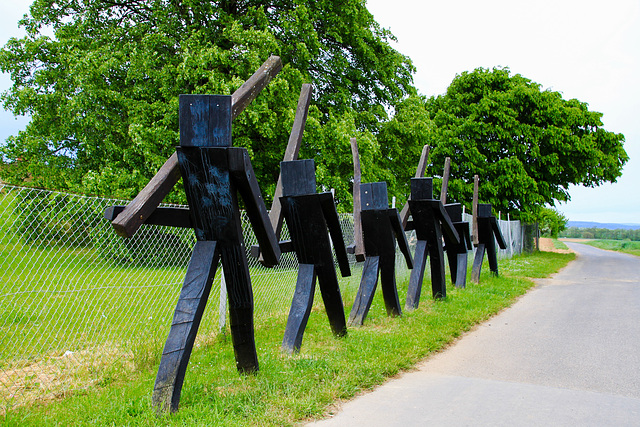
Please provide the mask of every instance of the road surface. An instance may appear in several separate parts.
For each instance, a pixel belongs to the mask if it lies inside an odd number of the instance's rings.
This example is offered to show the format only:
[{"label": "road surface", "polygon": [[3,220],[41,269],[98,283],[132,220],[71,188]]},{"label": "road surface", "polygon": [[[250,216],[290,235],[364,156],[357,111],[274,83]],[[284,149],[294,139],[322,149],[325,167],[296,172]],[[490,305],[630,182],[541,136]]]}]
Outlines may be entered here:
[{"label": "road surface", "polygon": [[576,243],[567,243],[579,256],[554,277],[537,281],[538,285],[508,309],[473,330],[448,349],[426,360],[415,371],[388,382],[374,391],[346,403],[335,416],[312,424],[317,427],[346,426],[530,426],[554,425],[561,426],[640,426],[640,257],[607,251]]}]

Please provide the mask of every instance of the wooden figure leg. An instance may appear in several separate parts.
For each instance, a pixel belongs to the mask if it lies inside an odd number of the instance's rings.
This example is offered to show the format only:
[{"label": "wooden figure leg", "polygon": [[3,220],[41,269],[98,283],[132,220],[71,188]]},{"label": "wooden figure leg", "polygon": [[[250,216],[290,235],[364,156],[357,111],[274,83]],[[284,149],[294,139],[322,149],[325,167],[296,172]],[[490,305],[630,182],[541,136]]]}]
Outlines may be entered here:
[{"label": "wooden figure leg", "polygon": [[457,281],[458,266],[458,262],[459,254],[452,250],[448,243],[447,246],[446,254],[448,262],[451,279],[451,282],[455,284]]},{"label": "wooden figure leg", "polygon": [[334,335],[341,337],[347,335],[347,330],[343,304],[335,268],[332,262],[331,263],[316,267],[320,289],[330,325]]},{"label": "wooden figure leg", "polygon": [[351,310],[348,322],[348,326],[362,326],[371,305],[377,284],[379,268],[379,256],[370,256],[365,259],[361,281],[354,303]]},{"label": "wooden figure leg", "polygon": [[233,343],[237,369],[243,373],[250,373],[258,370],[258,360],[255,345],[253,319],[253,296],[247,260],[243,245],[237,244],[231,244],[221,248],[221,255],[228,295],[231,334]]},{"label": "wooden figure leg", "polygon": [[427,249],[427,244],[426,240],[418,240],[415,251],[414,258],[414,267],[411,272],[409,286],[406,299],[405,308],[406,310],[410,311],[418,308],[422,285],[423,283],[427,257],[428,254]]},{"label": "wooden figure leg", "polygon": [[492,235],[486,246],[487,256],[491,273],[498,277],[498,269],[497,256],[496,249],[495,240]]},{"label": "wooden figure leg", "polygon": [[310,313],[312,307],[315,290],[315,282],[316,278],[315,267],[313,264],[300,264],[299,266],[296,287],[285,330],[282,346],[283,351],[291,354],[300,350],[304,332]]},{"label": "wooden figure leg", "polygon": [[176,307],[172,324],[162,355],[152,398],[152,404],[160,411],[177,411],[186,370],[199,326],[208,298],[220,255],[215,241],[198,241],[195,245]]},{"label": "wooden figure leg", "polygon": [[457,288],[465,288],[466,284],[467,267],[468,259],[467,252],[457,254],[457,267],[456,278],[454,283]]},{"label": "wooden figure leg", "polygon": [[473,263],[472,268],[472,275],[471,280],[476,283],[480,282],[479,281],[485,250],[485,245],[481,243],[477,246]]},{"label": "wooden figure leg", "polygon": [[437,299],[446,297],[446,283],[444,259],[444,255],[441,240],[437,240],[434,242],[428,241],[427,245],[429,250],[430,266],[431,273],[432,291],[433,298]]},{"label": "wooden figure leg", "polygon": [[402,314],[397,291],[395,272],[395,252],[393,254],[381,257],[380,270],[380,278],[384,301],[387,313],[390,316],[401,316]]}]

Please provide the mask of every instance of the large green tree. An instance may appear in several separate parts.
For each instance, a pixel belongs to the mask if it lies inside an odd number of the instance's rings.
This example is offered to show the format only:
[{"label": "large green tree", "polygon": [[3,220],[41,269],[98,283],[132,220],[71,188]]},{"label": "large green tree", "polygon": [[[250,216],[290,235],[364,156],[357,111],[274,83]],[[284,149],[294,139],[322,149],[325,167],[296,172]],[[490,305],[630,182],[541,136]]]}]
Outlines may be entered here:
[{"label": "large green tree", "polygon": [[[1,152],[12,166],[4,169],[5,178],[14,182],[29,176],[35,185],[124,197],[134,196],[178,145],[177,100],[180,93],[230,94],[272,54],[279,55],[285,65],[280,74],[233,124],[235,145],[248,148],[265,196],[271,197],[294,116],[301,83],[314,83],[315,95],[300,156],[316,159],[319,185],[335,189],[344,210],[351,207],[349,194],[352,172],[349,138],[358,134],[365,180],[385,179],[387,175],[379,163],[381,148],[374,137],[389,108],[412,92],[412,66],[410,60],[390,47],[391,34],[378,26],[362,0],[273,0],[269,1],[243,0],[197,1],[187,0],[36,0],[21,24],[27,31],[27,37],[10,40],[0,52],[0,70],[10,73],[14,86],[1,96],[5,109],[32,117],[26,129],[8,140]],[[180,192],[173,192],[169,199],[181,201]]]},{"label": "large green tree", "polygon": [[468,204],[472,200],[473,176],[477,174],[480,180],[480,202],[493,204],[495,210],[532,220],[541,207],[570,199],[569,185],[596,186],[608,181],[615,182],[628,158],[623,146],[625,136],[602,129],[601,113],[589,111],[588,105],[575,99],[565,100],[559,92],[542,90],[540,85],[518,74],[512,75],[507,68],[479,69],[456,76],[444,95],[428,98],[422,107],[427,111],[428,119],[433,121],[425,140],[432,146],[429,174],[441,175],[445,157],[451,157],[451,177],[448,188],[451,199]]}]

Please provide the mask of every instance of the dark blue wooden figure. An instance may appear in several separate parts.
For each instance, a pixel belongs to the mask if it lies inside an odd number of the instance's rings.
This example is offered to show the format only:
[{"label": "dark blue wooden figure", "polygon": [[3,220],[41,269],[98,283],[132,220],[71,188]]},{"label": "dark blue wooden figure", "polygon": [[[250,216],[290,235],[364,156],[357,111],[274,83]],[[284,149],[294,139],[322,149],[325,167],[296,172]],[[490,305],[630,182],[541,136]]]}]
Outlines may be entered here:
[{"label": "dark blue wooden figure", "polygon": [[415,267],[411,273],[405,308],[411,310],[418,308],[427,257],[430,257],[432,292],[434,298],[446,298],[446,284],[442,238],[443,230],[452,242],[459,242],[459,237],[441,201],[433,198],[432,178],[411,178],[411,198],[409,202],[409,207],[413,220],[407,226],[407,230],[416,229],[417,241],[414,257],[415,261]]},{"label": "dark blue wooden figure", "polygon": [[501,249],[506,249],[506,244],[503,237],[496,218],[492,214],[492,208],[491,204],[478,204],[477,216],[478,230],[478,244],[476,251],[472,268],[472,280],[477,283],[479,279],[485,252],[486,251],[489,264],[490,270],[494,275],[498,276],[498,268],[496,248],[496,240]]},{"label": "dark blue wooden figure", "polygon": [[[342,276],[350,276],[350,269],[343,237],[332,193],[316,193],[314,160],[293,161],[281,162],[282,194],[280,198],[283,214],[287,224],[293,249],[297,256],[299,266],[295,292],[288,318],[282,345],[283,350],[289,353],[298,352],[301,346],[304,332],[313,303],[316,277],[319,283],[321,293],[331,328],[335,336],[343,336],[347,333],[344,309],[334,264],[331,246],[332,241]],[[281,242],[281,247],[285,252],[286,242]]]},{"label": "dark blue wooden figure", "polygon": [[395,278],[395,258],[396,240],[409,268],[413,268],[413,263],[407,241],[397,209],[388,207],[388,200],[386,182],[361,184],[360,190],[361,196],[361,217],[365,254],[365,258],[360,285],[348,321],[348,326],[362,326],[371,305],[377,284],[379,272],[385,305],[388,315],[401,315],[401,309],[398,297]]},{"label": "dark blue wooden figure", "polygon": [[180,145],[177,149],[178,161],[189,206],[189,223],[194,227],[197,240],[186,274],[160,364],[151,403],[159,409],[177,411],[181,390],[190,356],[218,263],[221,259],[227,287],[231,330],[237,369],[241,372],[253,372],[259,368],[255,346],[253,320],[253,297],[243,236],[237,193],[242,196],[246,210],[261,247],[266,265],[276,265],[279,259],[280,250],[268,217],[246,148],[231,148],[231,96],[205,95],[181,95],[179,101],[180,125]]},{"label": "dark blue wooden figure", "polygon": [[445,249],[447,256],[450,270],[451,280],[454,285],[459,288],[464,288],[466,285],[466,281],[468,258],[468,250],[472,249],[472,245],[470,235],[469,223],[462,221],[462,205],[458,203],[445,205],[445,209],[454,226],[460,239],[459,242],[452,240],[447,233],[444,234]]}]

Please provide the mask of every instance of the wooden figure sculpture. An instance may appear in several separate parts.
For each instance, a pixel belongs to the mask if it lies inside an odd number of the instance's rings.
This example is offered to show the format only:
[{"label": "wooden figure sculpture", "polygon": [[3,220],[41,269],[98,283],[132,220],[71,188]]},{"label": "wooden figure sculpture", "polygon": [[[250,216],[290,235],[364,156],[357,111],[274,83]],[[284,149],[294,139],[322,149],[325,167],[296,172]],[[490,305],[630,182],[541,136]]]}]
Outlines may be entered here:
[{"label": "wooden figure sculpture", "polygon": [[432,292],[434,298],[446,298],[446,285],[443,248],[442,241],[442,231],[453,242],[459,243],[460,239],[441,201],[433,198],[432,178],[411,178],[411,198],[408,202],[413,221],[407,224],[407,230],[415,229],[418,240],[414,254],[415,266],[411,273],[405,308],[411,310],[418,308],[427,256],[430,257]]},{"label": "wooden figure sculpture", "polygon": [[[279,261],[280,250],[268,217],[246,149],[231,147],[231,123],[282,68],[280,57],[272,56],[231,96],[186,95],[180,97],[180,147],[129,205],[125,207],[117,206],[107,209],[104,214],[112,223],[117,233],[125,237],[131,237],[143,223],[170,226],[194,228],[197,240],[186,274],[160,364],[152,398],[153,405],[159,410],[177,411],[187,366],[218,264],[221,258],[228,291],[232,338],[237,367],[240,372],[251,372],[258,369],[253,327],[253,298],[242,233],[238,203],[238,192],[242,198],[263,253],[264,265],[274,265]],[[179,178],[181,174],[190,208],[157,208]]]},{"label": "wooden figure sculpture", "polygon": [[[315,169],[313,159],[281,162],[282,197],[280,199],[283,213],[291,238],[291,242],[299,263],[296,287],[285,331],[282,347],[288,353],[299,352],[304,332],[313,303],[316,277],[317,277],[330,325],[335,336],[347,335],[345,315],[331,248],[333,244],[342,276],[350,276],[349,263],[337,212],[335,207],[332,192],[316,193]],[[286,242],[281,242],[281,246],[285,252]]]},{"label": "wooden figure sculpture", "polygon": [[462,220],[462,204],[454,203],[456,204],[446,204],[444,207],[452,222],[454,227],[457,232],[460,239],[458,243],[450,238],[448,234],[444,234],[445,249],[447,256],[450,270],[451,280],[454,285],[459,288],[464,288],[466,284],[467,267],[468,259],[468,250],[472,249],[470,234],[469,223]]},{"label": "wooden figure sculpture", "polygon": [[178,160],[197,240],[176,308],[174,317],[161,359],[152,399],[154,406],[163,409],[177,410],[186,368],[219,260],[222,264],[228,293],[231,331],[237,368],[240,372],[253,372],[259,368],[255,346],[253,322],[253,297],[238,205],[238,192],[242,197],[246,210],[260,244],[265,263],[269,265],[277,264],[280,254],[279,246],[271,227],[246,148],[231,148],[231,97],[212,95],[182,95],[179,102],[180,114],[180,146],[177,150]]},{"label": "wooden figure sculpture", "polygon": [[413,264],[407,241],[397,209],[388,207],[388,196],[385,182],[361,184],[360,188],[362,209],[361,216],[365,254],[365,258],[361,280],[348,322],[348,326],[362,326],[371,305],[377,284],[379,272],[386,310],[388,315],[401,315],[401,309],[398,297],[395,278],[395,255],[396,241],[405,258],[408,268],[413,268]]},{"label": "wooden figure sculpture", "polygon": [[506,242],[505,242],[495,216],[492,215],[492,208],[491,204],[477,204],[477,233],[478,243],[472,268],[472,281],[478,283],[480,275],[485,252],[486,251],[489,264],[490,270],[494,275],[498,276],[498,269],[496,249],[495,243],[497,239],[498,244],[501,249],[506,249]]}]

